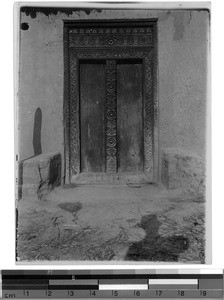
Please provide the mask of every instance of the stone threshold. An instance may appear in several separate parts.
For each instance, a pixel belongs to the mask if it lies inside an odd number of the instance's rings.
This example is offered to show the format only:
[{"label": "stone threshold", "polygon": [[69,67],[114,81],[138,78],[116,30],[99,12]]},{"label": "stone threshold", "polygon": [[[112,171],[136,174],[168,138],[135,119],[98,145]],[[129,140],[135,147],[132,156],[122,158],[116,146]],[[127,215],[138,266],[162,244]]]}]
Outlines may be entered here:
[{"label": "stone threshold", "polygon": [[76,176],[71,177],[71,183],[80,185],[85,184],[118,184],[116,185],[123,184],[128,185],[128,184],[132,185],[133,184],[152,184],[151,178],[150,180],[145,173],[133,173],[124,173],[119,172],[114,174],[110,174],[105,172],[87,172],[85,173],[81,173]]}]

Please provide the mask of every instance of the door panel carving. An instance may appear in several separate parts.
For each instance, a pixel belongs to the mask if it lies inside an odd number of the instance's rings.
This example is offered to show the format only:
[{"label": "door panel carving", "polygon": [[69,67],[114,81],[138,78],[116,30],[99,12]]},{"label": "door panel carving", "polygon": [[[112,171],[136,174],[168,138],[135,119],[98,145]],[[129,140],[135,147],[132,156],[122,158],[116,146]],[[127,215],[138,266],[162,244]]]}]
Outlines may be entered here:
[{"label": "door panel carving", "polygon": [[117,92],[116,81],[117,77],[116,70],[116,60],[107,60],[106,63],[106,173],[116,173],[117,169]]}]

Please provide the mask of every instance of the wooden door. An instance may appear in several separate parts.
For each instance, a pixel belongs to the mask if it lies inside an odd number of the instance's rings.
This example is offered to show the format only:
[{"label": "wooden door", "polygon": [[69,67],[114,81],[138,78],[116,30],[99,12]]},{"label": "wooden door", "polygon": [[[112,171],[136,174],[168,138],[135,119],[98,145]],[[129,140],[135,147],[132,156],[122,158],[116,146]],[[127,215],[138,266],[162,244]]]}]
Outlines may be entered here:
[{"label": "wooden door", "polygon": [[[117,143],[117,167],[116,172],[143,172],[143,127],[142,82],[142,63],[134,60],[130,61],[121,60],[116,62],[116,94],[117,108],[116,117]],[[106,146],[105,140],[106,122],[106,85],[105,62],[84,61],[80,63],[80,127],[80,135],[81,155],[80,168],[81,172],[106,172],[105,160]]]},{"label": "wooden door", "polygon": [[105,110],[105,97],[106,93],[105,88],[105,64],[97,62],[84,62],[80,64],[80,118],[81,122],[80,127],[80,135],[81,155],[80,168],[81,172],[105,172],[105,144],[104,140],[105,124],[104,118]]},{"label": "wooden door", "polygon": [[142,66],[141,62],[129,61],[128,62],[122,61],[117,64],[117,123],[118,143],[118,170],[121,172],[139,172],[143,171],[143,151],[144,147],[143,142],[143,116],[142,93]]},{"label": "wooden door", "polygon": [[[131,173],[143,173],[143,177],[150,183],[158,181],[158,123],[157,114],[158,110],[157,91],[157,24],[155,20],[135,20],[130,20],[99,21],[65,22],[64,35],[65,74],[64,87],[65,160],[65,183],[75,182],[79,178],[89,178],[89,176],[82,177],[81,173],[93,172],[98,174],[96,178],[105,177],[108,181],[132,177]],[[129,175],[120,176],[120,173],[129,173]],[[102,177],[100,173],[104,173]]]}]

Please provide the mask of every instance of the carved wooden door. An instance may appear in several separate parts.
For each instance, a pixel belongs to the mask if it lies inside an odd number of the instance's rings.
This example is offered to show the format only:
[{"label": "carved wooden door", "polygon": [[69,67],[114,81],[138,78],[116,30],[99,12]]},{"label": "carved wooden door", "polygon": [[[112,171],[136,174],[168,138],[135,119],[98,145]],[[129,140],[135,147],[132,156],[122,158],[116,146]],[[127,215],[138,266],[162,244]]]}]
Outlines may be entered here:
[{"label": "carved wooden door", "polygon": [[65,159],[65,181],[68,183],[80,174],[101,173],[115,180],[119,178],[120,174],[143,174],[149,182],[157,182],[157,147],[158,143],[157,120],[156,73],[156,22],[142,21],[135,22],[131,21],[103,22],[98,23],[92,22],[79,22],[65,23],[64,43],[65,47]]},{"label": "carved wooden door", "polygon": [[[116,89],[110,85],[106,85],[106,67],[111,61],[89,61],[80,62],[80,139],[80,156],[81,154],[80,169],[81,172],[143,172],[143,105],[142,88],[143,84],[142,79],[142,63],[135,60],[131,60],[127,61],[123,60],[113,61],[115,67],[114,72],[114,84],[116,84]],[[112,91],[116,102],[111,106],[106,104],[106,94],[109,98]],[[107,137],[105,140],[105,133]]]}]

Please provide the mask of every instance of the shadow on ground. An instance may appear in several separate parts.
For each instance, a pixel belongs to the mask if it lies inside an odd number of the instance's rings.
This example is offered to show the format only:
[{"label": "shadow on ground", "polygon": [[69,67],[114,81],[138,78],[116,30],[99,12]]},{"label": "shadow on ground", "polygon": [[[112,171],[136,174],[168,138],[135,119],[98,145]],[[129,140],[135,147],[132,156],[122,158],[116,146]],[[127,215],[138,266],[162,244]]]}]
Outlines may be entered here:
[{"label": "shadow on ground", "polygon": [[167,261],[172,262],[170,261],[177,262],[178,260],[179,254],[188,249],[189,245],[189,239],[181,235],[175,235],[168,237],[160,237],[158,233],[159,228],[162,223],[160,222],[155,214],[150,214],[142,216],[141,222],[138,226],[146,231],[146,235],[144,239],[139,242],[135,242],[131,244],[126,255],[125,260],[137,261],[141,261],[145,260],[150,261]]},{"label": "shadow on ground", "polygon": [[166,190],[150,186],[143,186],[139,188],[134,188],[127,186],[81,186],[76,188],[71,187],[67,189],[61,188],[54,189],[42,201],[23,198],[18,202],[17,247],[17,261],[127,261],[201,263],[205,263],[205,204],[191,195],[185,195],[177,193],[171,193]]}]

